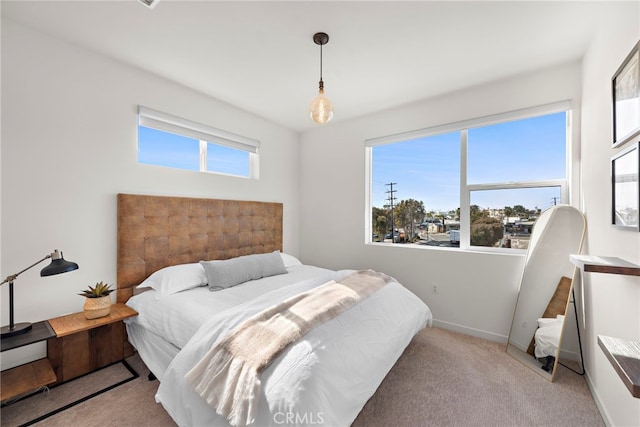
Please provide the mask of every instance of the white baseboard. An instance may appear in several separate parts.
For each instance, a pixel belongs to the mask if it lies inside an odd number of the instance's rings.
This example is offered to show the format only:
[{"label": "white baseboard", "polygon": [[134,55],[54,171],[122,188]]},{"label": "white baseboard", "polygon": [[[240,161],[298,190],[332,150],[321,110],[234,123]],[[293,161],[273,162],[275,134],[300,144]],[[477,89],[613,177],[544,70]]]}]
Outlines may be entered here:
[{"label": "white baseboard", "polygon": [[578,352],[574,351],[567,350],[561,349],[560,352],[560,358],[565,360],[569,360],[580,363],[580,355]]},{"label": "white baseboard", "polygon": [[600,413],[606,426],[608,427],[612,427],[613,425],[611,418],[608,413],[600,397],[592,383],[590,376],[585,372],[585,378],[591,394]]},{"label": "white baseboard", "polygon": [[[507,336],[502,335],[461,325],[434,319],[433,321],[433,325],[445,329],[451,330],[473,336],[481,338],[500,343],[506,343],[508,338]],[[561,349],[561,359],[571,360],[577,362],[581,361],[578,352]],[[525,351],[526,347],[521,350]]]},{"label": "white baseboard", "polygon": [[434,319],[433,322],[433,326],[435,326],[454,331],[481,338],[500,343],[506,343],[508,337],[503,335],[497,334],[490,332],[461,325]]}]

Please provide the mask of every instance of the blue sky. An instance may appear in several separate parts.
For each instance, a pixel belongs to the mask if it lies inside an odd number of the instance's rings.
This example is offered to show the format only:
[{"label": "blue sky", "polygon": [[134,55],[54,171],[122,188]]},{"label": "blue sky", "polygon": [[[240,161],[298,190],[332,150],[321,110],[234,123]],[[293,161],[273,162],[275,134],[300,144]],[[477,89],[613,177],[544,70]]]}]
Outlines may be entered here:
[{"label": "blue sky", "polygon": [[[199,140],[174,134],[160,130],[139,126],[138,130],[139,134],[138,153],[138,162],[142,163],[176,168],[197,171],[199,170]],[[249,176],[249,152],[215,144],[207,143],[207,170],[227,174],[243,176]]]},{"label": "blue sky", "polygon": [[[558,113],[516,121],[470,129],[468,137],[468,184],[492,183],[544,179],[561,179],[565,177],[565,147],[566,113]],[[412,198],[423,201],[427,211],[449,211],[459,207],[460,169],[460,132],[454,132],[373,147],[372,189],[373,206],[381,207],[386,204],[388,183],[394,182],[396,201]],[[199,140],[139,126],[138,162],[197,171],[199,167]],[[481,191],[471,193],[471,203],[484,208],[500,208],[519,204],[531,209],[538,208],[544,210],[560,200],[560,188],[537,189]],[[208,170],[234,175],[249,176],[248,152],[212,144],[208,144]]]},{"label": "blue sky", "polygon": [[[559,113],[483,127],[470,129],[468,137],[468,184],[477,184],[546,179],[565,179],[566,151],[566,113]],[[374,206],[380,207],[387,203],[388,183],[393,182],[397,201],[411,198],[423,201],[427,211],[447,211],[459,208],[460,162],[460,132],[455,132],[373,147],[372,200]],[[487,191],[472,193],[471,204],[476,204],[483,208],[499,208],[520,204],[530,209],[539,208],[543,210],[553,205],[554,201],[559,202],[560,188]]]},{"label": "blue sky", "polygon": [[199,170],[199,140],[181,136],[150,128],[138,126],[138,161],[141,163],[157,165],[197,171]]}]

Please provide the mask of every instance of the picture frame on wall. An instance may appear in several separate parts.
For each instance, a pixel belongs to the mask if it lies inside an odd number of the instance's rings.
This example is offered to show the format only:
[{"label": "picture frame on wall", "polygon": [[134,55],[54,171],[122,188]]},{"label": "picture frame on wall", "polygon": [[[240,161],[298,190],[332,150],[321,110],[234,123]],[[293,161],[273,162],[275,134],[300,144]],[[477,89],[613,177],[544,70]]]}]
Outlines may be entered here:
[{"label": "picture frame on wall", "polygon": [[640,134],[640,40],[625,59],[616,72],[612,79],[613,111],[613,147],[618,147],[629,141],[636,136]]},{"label": "picture frame on wall", "polygon": [[640,190],[639,180],[640,172],[640,142],[637,142],[632,145],[611,158],[612,203],[612,224],[617,227],[636,231],[640,231],[640,217],[639,212]]}]

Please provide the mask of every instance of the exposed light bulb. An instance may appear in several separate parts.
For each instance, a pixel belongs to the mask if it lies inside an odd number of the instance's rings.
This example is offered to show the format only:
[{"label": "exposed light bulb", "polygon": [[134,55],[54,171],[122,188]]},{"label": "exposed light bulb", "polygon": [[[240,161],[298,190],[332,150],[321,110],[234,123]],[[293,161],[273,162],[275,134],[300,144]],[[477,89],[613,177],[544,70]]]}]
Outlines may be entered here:
[{"label": "exposed light bulb", "polygon": [[329,37],[326,33],[320,32],[313,35],[313,39],[314,43],[320,46],[320,69],[319,92],[318,96],[313,100],[310,106],[310,116],[313,121],[321,125],[325,124],[333,118],[333,107],[331,101],[324,96],[324,85],[322,77],[322,46],[329,42]]},{"label": "exposed light bulb", "polygon": [[317,123],[322,125],[326,123],[332,119],[333,115],[333,107],[331,101],[324,95],[324,91],[321,84],[318,95],[312,102],[310,108],[310,116],[313,121]]}]

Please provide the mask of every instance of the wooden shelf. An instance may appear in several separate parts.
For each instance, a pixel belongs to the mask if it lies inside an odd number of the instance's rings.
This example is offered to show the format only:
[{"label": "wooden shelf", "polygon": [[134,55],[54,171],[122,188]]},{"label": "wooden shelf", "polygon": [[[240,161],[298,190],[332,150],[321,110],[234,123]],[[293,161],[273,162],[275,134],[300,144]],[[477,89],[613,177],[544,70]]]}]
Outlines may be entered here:
[{"label": "wooden shelf", "polygon": [[122,360],[133,353],[133,349],[127,341],[125,327],[122,320],[138,315],[137,312],[124,304],[112,304],[109,315],[95,319],[86,319],[83,312],[74,313],[48,320],[57,336],[47,342],[47,354],[57,378],[57,384],[70,380]]},{"label": "wooden shelf", "polygon": [[[598,335],[598,344],[617,373],[631,393],[635,398],[640,398],[640,343],[616,338]],[[634,276],[640,276],[640,266],[616,257],[605,257],[582,255],[570,255],[570,261],[584,272],[615,274]]]},{"label": "wooden shelf", "polygon": [[109,315],[95,319],[86,319],[83,312],[80,312],[55,318],[48,320],[58,338],[99,327],[105,325],[120,321],[121,320],[138,315],[136,311],[122,303],[112,304]]},{"label": "wooden shelf", "polygon": [[33,362],[10,369],[1,372],[0,381],[2,384],[0,401],[4,401],[38,389],[56,382],[57,378],[48,359],[44,358]]},{"label": "wooden shelf", "polygon": [[570,255],[571,262],[585,272],[590,272],[614,274],[637,276],[640,276],[640,265],[635,264],[616,257],[606,257],[582,255]]},{"label": "wooden shelf", "polygon": [[1,375],[1,400],[4,401],[55,383],[66,381],[123,359],[126,355],[125,343],[126,334],[121,320],[138,315],[136,311],[121,303],[112,305],[109,315],[96,319],[86,319],[83,312],[62,316],[46,321],[34,323],[32,329],[26,333],[2,339],[1,343],[3,351],[46,340],[48,357],[27,364],[3,371]]},{"label": "wooden shelf", "polygon": [[1,351],[11,350],[17,348],[53,338],[56,336],[55,333],[47,321],[40,321],[42,322],[33,323],[31,330],[22,334],[12,336],[4,338],[0,341],[0,347]]},{"label": "wooden shelf", "polygon": [[621,339],[604,336],[598,336],[598,343],[604,353],[626,386],[634,397],[640,398],[640,343]]}]

